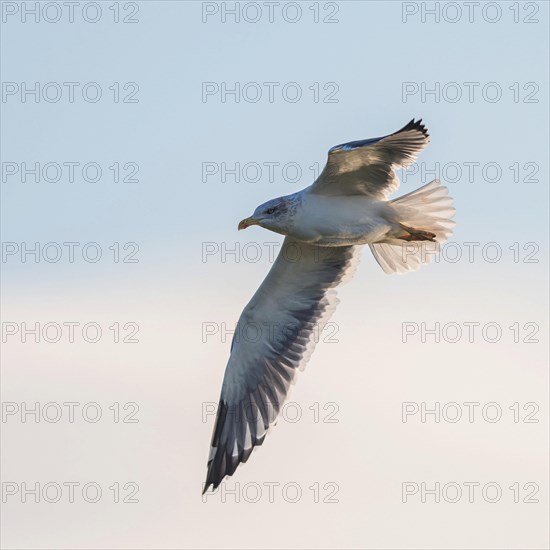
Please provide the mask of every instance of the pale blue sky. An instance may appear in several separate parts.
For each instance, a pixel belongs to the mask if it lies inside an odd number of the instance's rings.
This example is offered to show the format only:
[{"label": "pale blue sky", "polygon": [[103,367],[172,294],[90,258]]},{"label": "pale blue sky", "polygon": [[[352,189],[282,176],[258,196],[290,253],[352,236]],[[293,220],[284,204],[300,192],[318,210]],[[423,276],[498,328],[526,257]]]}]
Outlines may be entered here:
[{"label": "pale blue sky", "polygon": [[[4,544],[13,548],[256,548],[258,544],[292,548],[547,548],[547,484],[548,390],[547,358],[548,128],[548,3],[499,2],[501,20],[489,24],[478,11],[473,22],[423,22],[418,14],[403,24],[401,1],[319,2],[320,9],[338,5],[337,24],[315,24],[308,0],[300,20],[290,25],[278,14],[274,23],[222,23],[215,16],[202,23],[201,2],[174,1],[140,2],[137,24],[113,23],[108,1],[98,24],[85,23],[77,13],[75,23],[22,23],[18,13],[1,25],[1,81],[5,82],[98,82],[104,92],[101,102],[25,102],[9,95],[1,107],[2,162],[96,162],[104,169],[101,181],[22,182],[15,176],[2,183],[2,241],[100,243],[106,259],[99,262],[22,263],[12,256],[2,266],[2,314],[8,321],[96,321],[108,330],[114,321],[139,323],[139,345],[118,346],[104,339],[99,344],[22,344],[15,338],[3,348],[3,393],[9,401],[139,402],[139,425],[5,424],[2,466],[8,479],[96,479],[107,485],[132,479],[140,484],[140,504],[123,507],[105,501],[91,509],[77,505],[5,506]],[[500,182],[486,182],[478,168],[475,181],[447,182],[457,210],[454,240],[465,252],[464,242],[496,243],[504,255],[498,263],[487,262],[477,253],[474,261],[433,263],[414,274],[386,277],[366,250],[354,280],[339,292],[342,302],[331,320],[338,326],[338,345],[320,343],[291,397],[307,411],[312,403],[337,402],[342,412],[339,425],[279,425],[232,482],[297,481],[306,489],[314,482],[337,481],[342,499],[336,507],[308,502],[246,505],[246,537],[242,536],[243,506],[199,500],[213,422],[202,423],[202,404],[217,401],[230,343],[201,340],[203,322],[233,324],[270,267],[266,253],[257,264],[214,256],[204,264],[202,243],[273,243],[283,238],[256,227],[237,233],[237,224],[261,203],[311,184],[311,164],[323,164],[332,145],[394,132],[414,117],[423,119],[433,139],[418,161],[433,164],[497,163],[503,172]],[[527,508],[508,499],[496,505],[403,506],[399,489],[401,481],[426,479],[512,482],[535,481],[541,485],[541,504]],[[506,411],[513,402],[540,404],[540,424],[402,424],[402,401],[498,401]],[[496,322],[504,329],[502,343],[401,343],[402,322]],[[202,82],[235,83],[298,82],[304,95],[301,101],[222,102],[218,96],[201,101]],[[303,181],[221,181],[218,176],[202,182],[203,162],[300,164]],[[458,83],[479,82],[474,102],[422,101],[418,95],[402,100],[402,83]],[[113,263],[111,244],[137,241],[139,264]],[[137,162],[139,183],[113,183],[109,165]],[[112,102],[112,83],[139,83],[138,104]],[[537,323],[539,344],[514,344],[509,326]],[[539,263],[515,263],[511,244],[537,243]],[[310,85],[336,82],[336,103],[313,103]],[[510,165],[537,163],[536,182],[514,182]],[[479,90],[490,81],[502,88],[501,101],[485,102]],[[411,174],[396,195],[408,192],[428,181]],[[513,84],[518,82],[521,99],[535,88],[537,103],[514,102]],[[516,3],[522,20],[536,7],[538,23],[513,23]],[[265,533],[266,519],[285,528]]]},{"label": "pale blue sky", "polygon": [[[259,235],[236,235],[236,223],[263,201],[310,184],[312,175],[307,169],[301,182],[222,183],[215,179],[201,183],[202,162],[297,162],[306,167],[315,162],[324,163],[328,147],[341,142],[381,135],[396,130],[413,117],[423,117],[433,141],[419,159],[428,163],[499,162],[504,176],[498,183],[461,181],[449,186],[458,206],[456,240],[494,241],[528,241],[544,239],[548,173],[548,140],[547,3],[539,3],[538,24],[513,23],[512,3],[502,3],[502,20],[491,25],[477,13],[475,22],[421,23],[419,14],[402,23],[401,2],[340,2],[337,24],[312,24],[313,12],[304,6],[302,19],[291,25],[276,14],[276,23],[221,23],[215,16],[202,23],[200,2],[141,2],[137,24],[111,24],[112,14],[105,5],[102,19],[96,24],[85,23],[77,15],[75,23],[21,24],[16,14],[2,28],[2,80],[15,82],[94,81],[101,83],[105,99],[97,103],[22,103],[12,96],[2,106],[2,156],[4,161],[94,161],[107,168],[113,160],[138,162],[140,184],[116,185],[106,180],[95,183],[22,184],[13,179],[3,185],[3,240],[60,240],[141,242],[151,260],[164,251],[193,254],[202,240],[249,239]],[[274,103],[221,102],[218,96],[201,103],[201,83],[206,82],[299,82],[305,97],[295,105],[277,98]],[[478,86],[474,102],[421,102],[418,94],[402,102],[402,82],[450,82],[497,82],[504,92],[501,100],[493,104],[483,100]],[[115,82],[136,81],[140,87],[138,104],[112,103],[108,86]],[[309,88],[315,82],[337,82],[337,104],[312,103]],[[537,183],[514,183],[508,165],[535,161],[540,167]],[[514,103],[510,84],[536,82],[538,104]],[[417,186],[413,175],[402,188],[406,192]]]}]

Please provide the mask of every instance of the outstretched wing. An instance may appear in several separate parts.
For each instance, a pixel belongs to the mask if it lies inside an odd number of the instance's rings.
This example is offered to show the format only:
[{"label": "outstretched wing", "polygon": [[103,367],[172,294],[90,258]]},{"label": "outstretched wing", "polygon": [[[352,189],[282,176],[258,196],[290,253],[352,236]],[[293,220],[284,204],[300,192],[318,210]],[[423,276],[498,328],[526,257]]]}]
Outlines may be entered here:
[{"label": "outstretched wing", "polygon": [[261,445],[270,426],[275,420],[286,398],[290,384],[294,381],[298,368],[304,367],[324,322],[332,312],[336,303],[332,289],[342,282],[344,276],[352,273],[354,265],[354,252],[362,247],[318,247],[291,240],[287,237],[277,258],[266,278],[242,313],[233,338],[230,357],[226,368],[211,446],[204,493],[211,484],[215,489],[226,475],[232,475],[241,462],[246,462],[255,446]]},{"label": "outstretched wing", "polygon": [[399,180],[394,171],[400,167],[405,167],[414,161],[419,153],[429,142],[429,135],[427,130],[420,120],[416,121],[412,119],[406,126],[394,133],[383,137],[351,142],[333,147],[329,151],[327,163],[322,173],[310,188],[312,193],[326,195],[367,195],[378,199],[385,198],[399,187]]}]

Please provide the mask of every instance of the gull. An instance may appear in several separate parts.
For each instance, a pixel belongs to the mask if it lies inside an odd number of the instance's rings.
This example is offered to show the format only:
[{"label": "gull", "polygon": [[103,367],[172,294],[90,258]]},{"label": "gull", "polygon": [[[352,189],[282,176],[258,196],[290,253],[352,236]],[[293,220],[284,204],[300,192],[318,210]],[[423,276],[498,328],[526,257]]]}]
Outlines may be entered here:
[{"label": "gull", "polygon": [[257,207],[253,214],[239,223],[239,230],[255,225],[286,236],[280,252],[267,276],[243,311],[237,324],[224,377],[212,438],[203,495],[211,485],[215,490],[225,477],[233,475],[239,464],[247,461],[253,449],[262,444],[284,403],[298,370],[302,370],[313,350],[319,325],[328,320],[337,303],[334,288],[352,275],[362,245],[368,244],[377,262],[386,273],[401,273],[414,270],[432,258],[421,245],[444,242],[452,233],[454,209],[447,188],[435,180],[406,195],[389,201],[389,195],[397,189],[400,182],[395,171],[412,163],[429,141],[429,134],[422,122],[413,120],[398,131],[383,137],[350,142],[331,148],[323,171],[312,185],[296,193],[273,199]]}]

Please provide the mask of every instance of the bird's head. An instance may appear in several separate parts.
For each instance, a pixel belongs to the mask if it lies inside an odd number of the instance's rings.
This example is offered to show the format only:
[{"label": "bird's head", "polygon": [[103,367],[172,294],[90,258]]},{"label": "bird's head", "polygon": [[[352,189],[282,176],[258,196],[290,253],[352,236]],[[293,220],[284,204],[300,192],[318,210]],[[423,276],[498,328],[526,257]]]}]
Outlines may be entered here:
[{"label": "bird's head", "polygon": [[291,223],[292,217],[296,209],[296,202],[291,195],[290,197],[280,197],[269,201],[257,207],[252,216],[244,219],[238,224],[238,230],[244,229],[252,225],[258,225],[262,227],[278,233],[285,234]]}]

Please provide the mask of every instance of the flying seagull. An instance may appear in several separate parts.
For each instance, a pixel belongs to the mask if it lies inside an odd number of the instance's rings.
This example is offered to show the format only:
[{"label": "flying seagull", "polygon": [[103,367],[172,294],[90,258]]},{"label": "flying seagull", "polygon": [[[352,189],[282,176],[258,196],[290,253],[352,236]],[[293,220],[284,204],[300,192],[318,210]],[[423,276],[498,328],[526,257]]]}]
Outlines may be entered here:
[{"label": "flying seagull", "polygon": [[[389,201],[388,196],[398,188],[400,182],[394,170],[411,164],[429,141],[429,135],[421,120],[413,120],[398,131],[383,137],[350,142],[330,148],[325,169],[312,185],[296,193],[271,200],[257,207],[253,214],[239,223],[239,231],[255,224],[285,236],[281,250],[269,273],[242,313],[236,328],[224,377],[211,445],[204,492],[212,485],[215,490],[225,477],[233,474],[240,463],[247,461],[254,447],[262,444],[269,429],[276,419],[299,369],[303,369],[313,349],[315,327],[327,320],[335,307],[334,290],[352,271],[361,245],[368,244],[376,260],[386,273],[398,273],[416,269],[431,258],[421,246],[431,242],[444,242],[452,233],[454,209],[446,187],[435,180],[406,195]],[[243,331],[251,326],[255,328],[255,337],[243,338]]]}]

